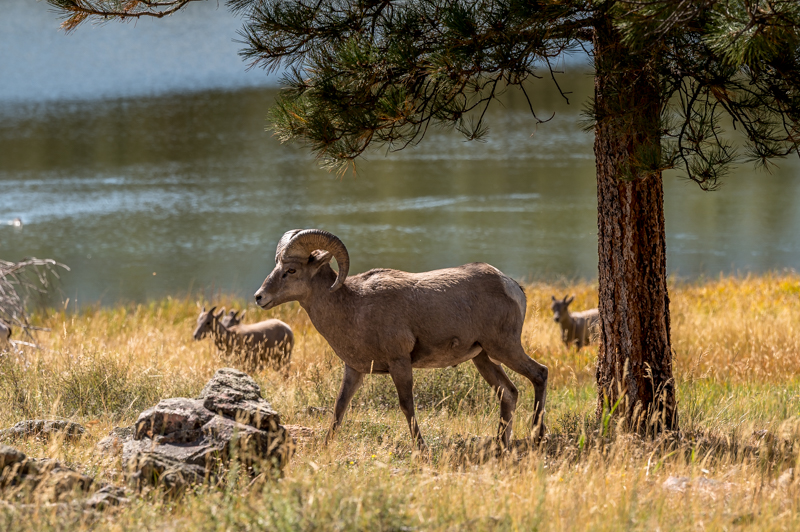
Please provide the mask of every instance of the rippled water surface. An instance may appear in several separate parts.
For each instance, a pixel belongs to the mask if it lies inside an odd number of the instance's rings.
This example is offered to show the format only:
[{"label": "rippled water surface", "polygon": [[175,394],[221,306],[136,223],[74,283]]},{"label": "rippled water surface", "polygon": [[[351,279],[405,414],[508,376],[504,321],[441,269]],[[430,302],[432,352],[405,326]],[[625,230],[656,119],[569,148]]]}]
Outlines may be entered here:
[{"label": "rippled water surface", "polygon": [[[579,110],[592,88],[589,76],[571,72],[562,82],[573,94],[567,107],[543,80],[534,84],[537,113],[543,117],[556,110],[553,121],[537,126],[520,95],[512,92],[488,114],[491,131],[487,142],[466,142],[451,131],[431,130],[420,145],[400,152],[372,151],[356,174],[338,178],[318,168],[308,152],[297,146],[281,145],[265,131],[265,115],[276,95],[275,89],[248,87],[249,81],[235,81],[235,91],[201,79],[200,87],[149,97],[124,94],[100,99],[66,100],[55,97],[0,98],[0,222],[21,217],[23,229],[0,224],[0,257],[11,261],[27,256],[52,257],[73,268],[63,277],[63,294],[80,302],[138,300],[200,289],[252,294],[272,267],[276,241],[288,228],[323,227],[340,236],[351,251],[351,273],[379,266],[418,271],[477,261],[489,262],[517,278],[596,277],[597,255],[593,136],[581,129]],[[666,213],[669,271],[685,277],[797,267],[800,262],[800,165],[791,159],[769,174],[742,167],[729,176],[720,192],[705,193],[674,175],[666,175]]]}]

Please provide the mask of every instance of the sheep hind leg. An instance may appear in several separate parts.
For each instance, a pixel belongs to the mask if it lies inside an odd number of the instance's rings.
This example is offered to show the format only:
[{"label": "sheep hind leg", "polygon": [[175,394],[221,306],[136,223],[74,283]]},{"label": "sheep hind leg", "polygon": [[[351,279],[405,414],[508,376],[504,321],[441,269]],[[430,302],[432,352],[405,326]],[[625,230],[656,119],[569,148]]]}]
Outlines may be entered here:
[{"label": "sheep hind leg", "polygon": [[503,450],[510,449],[513,425],[513,418],[518,398],[518,391],[516,387],[510,380],[501,366],[496,364],[491,361],[484,350],[472,360],[482,377],[491,385],[500,403],[501,409],[501,418],[499,426],[497,440]]},{"label": "sheep hind leg", "polygon": [[427,447],[421,434],[415,415],[415,409],[413,395],[413,371],[410,363],[400,363],[390,366],[389,371],[391,377],[396,387],[400,407],[407,420],[412,438],[419,450],[423,452],[427,451]]},{"label": "sheep hind leg", "polygon": [[492,359],[504,364],[509,368],[527,378],[534,385],[535,397],[534,415],[532,419],[531,432],[535,440],[539,440],[546,434],[546,427],[544,421],[548,374],[547,367],[539,363],[527,355],[521,345],[507,346],[486,349]]},{"label": "sheep hind leg", "polygon": [[341,424],[344,415],[354,395],[363,383],[364,374],[359,372],[345,364],[345,371],[341,387],[334,408],[334,419],[326,437],[325,444],[329,443],[333,438],[335,432]]}]

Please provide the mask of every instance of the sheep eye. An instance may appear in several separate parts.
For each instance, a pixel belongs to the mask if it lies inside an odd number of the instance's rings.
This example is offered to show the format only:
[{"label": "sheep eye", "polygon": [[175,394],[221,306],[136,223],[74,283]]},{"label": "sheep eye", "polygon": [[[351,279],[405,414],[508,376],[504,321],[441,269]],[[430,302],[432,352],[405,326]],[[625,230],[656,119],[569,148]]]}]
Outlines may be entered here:
[{"label": "sheep eye", "polygon": [[294,269],[291,269],[287,270],[287,272],[288,274],[292,274],[296,273],[296,270]]}]

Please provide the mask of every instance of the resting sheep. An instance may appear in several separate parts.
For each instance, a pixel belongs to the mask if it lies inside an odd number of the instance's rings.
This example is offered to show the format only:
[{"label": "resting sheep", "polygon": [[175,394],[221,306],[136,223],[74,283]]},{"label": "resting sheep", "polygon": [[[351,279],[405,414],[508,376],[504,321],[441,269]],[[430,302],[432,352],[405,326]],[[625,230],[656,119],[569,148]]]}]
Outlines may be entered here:
[{"label": "resting sheep", "polygon": [[562,334],[562,340],[568,348],[574,343],[578,350],[592,341],[592,339],[597,337],[599,325],[599,312],[596,308],[578,312],[570,313],[568,309],[569,304],[574,300],[574,296],[560,300],[551,295],[552,305],[551,307],[554,314],[554,321],[560,325]]},{"label": "resting sheep", "polygon": [[[532,429],[538,439],[544,434],[544,411],[548,370],[525,353],[521,343],[521,333],[526,310],[526,297],[520,285],[489,264],[477,263],[422,273],[410,273],[388,269],[376,269],[348,278],[349,254],[340,239],[325,230],[289,230],[277,244],[276,265],[255,295],[257,303],[265,310],[287,302],[298,301],[308,314],[315,327],[345,364],[344,375],[327,441],[333,437],[353,396],[361,385],[365,374],[389,374],[397,389],[400,407],[407,420],[412,438],[421,450],[426,448],[415,416],[413,390],[413,368],[444,368],[471,360],[493,389],[500,402],[501,419],[497,439],[507,449],[519,392],[502,368],[501,363],[530,379],[536,391]],[[329,264],[334,257],[340,269],[336,273]]]},{"label": "resting sheep", "polygon": [[215,344],[219,351],[229,357],[238,356],[247,368],[260,369],[266,365],[279,369],[287,366],[290,360],[294,342],[294,338],[291,328],[280,320],[272,319],[253,324],[241,324],[241,316],[237,317],[237,312],[233,311],[223,317],[224,308],[214,315],[215,306],[208,311],[203,308],[198,318],[194,336],[195,340],[200,340],[210,333],[213,337]]}]

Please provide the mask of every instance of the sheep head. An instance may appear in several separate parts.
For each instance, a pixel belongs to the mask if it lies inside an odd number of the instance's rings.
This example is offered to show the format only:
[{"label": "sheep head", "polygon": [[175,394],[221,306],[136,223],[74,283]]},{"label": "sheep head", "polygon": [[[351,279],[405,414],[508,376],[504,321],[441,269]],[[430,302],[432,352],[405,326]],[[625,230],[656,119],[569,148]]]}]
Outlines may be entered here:
[{"label": "sheep head", "polygon": [[311,289],[311,281],[321,268],[335,258],[339,268],[336,280],[330,288],[331,292],[338,290],[343,284],[347,276],[349,268],[349,256],[346,248],[339,238],[329,232],[317,229],[287,231],[278,242],[275,259],[276,265],[255,295],[256,302],[262,309],[269,309],[285,302],[303,300],[309,296]]},{"label": "sheep head", "polygon": [[557,299],[553,296],[551,296],[552,303],[551,308],[553,312],[554,316],[554,321],[559,324],[563,319],[567,319],[569,315],[568,305],[574,300],[574,296],[568,298],[566,295],[563,299]]},{"label": "sheep head", "polygon": [[214,321],[218,321],[220,317],[224,314],[225,310],[223,307],[216,316],[214,313],[216,306],[214,306],[207,312],[204,306],[197,320],[197,325],[193,334],[194,340],[200,340],[213,331],[214,327]]},{"label": "sheep head", "polygon": [[223,317],[220,322],[223,327],[227,329],[233,326],[241,324],[241,322],[246,312],[246,310],[237,316],[238,311],[232,309],[228,314]]}]

